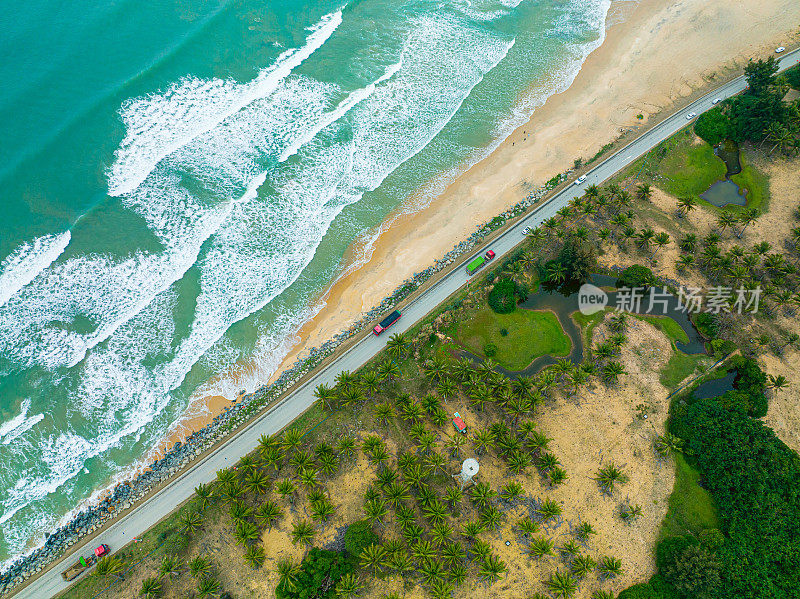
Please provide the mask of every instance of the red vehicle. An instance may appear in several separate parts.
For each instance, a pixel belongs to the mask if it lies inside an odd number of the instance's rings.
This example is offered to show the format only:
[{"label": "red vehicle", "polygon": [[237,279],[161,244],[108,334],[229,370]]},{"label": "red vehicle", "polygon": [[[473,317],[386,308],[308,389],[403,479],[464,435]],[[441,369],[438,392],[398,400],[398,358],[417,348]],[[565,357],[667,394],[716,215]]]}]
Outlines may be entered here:
[{"label": "red vehicle", "polygon": [[455,428],[459,433],[466,435],[467,431],[467,427],[464,421],[458,412],[456,412],[452,421]]},{"label": "red vehicle", "polygon": [[378,325],[375,326],[373,331],[376,336],[380,334],[399,320],[401,316],[401,312],[399,310],[395,310],[381,321]]},{"label": "red vehicle", "polygon": [[103,544],[94,549],[94,554],[85,559],[82,555],[69,569],[62,572],[62,578],[66,581],[70,581],[79,576],[82,572],[96,563],[98,559],[109,554],[110,552],[108,545]]}]

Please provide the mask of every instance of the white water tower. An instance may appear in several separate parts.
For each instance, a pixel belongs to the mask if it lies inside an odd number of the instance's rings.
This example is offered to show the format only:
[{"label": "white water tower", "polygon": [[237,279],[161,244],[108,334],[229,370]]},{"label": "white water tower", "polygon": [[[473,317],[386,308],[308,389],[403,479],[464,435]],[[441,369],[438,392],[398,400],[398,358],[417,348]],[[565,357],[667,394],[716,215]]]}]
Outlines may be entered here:
[{"label": "white water tower", "polygon": [[453,476],[460,484],[462,491],[465,487],[474,482],[472,477],[476,476],[479,470],[479,464],[477,460],[473,458],[468,458],[463,462],[461,472]]}]

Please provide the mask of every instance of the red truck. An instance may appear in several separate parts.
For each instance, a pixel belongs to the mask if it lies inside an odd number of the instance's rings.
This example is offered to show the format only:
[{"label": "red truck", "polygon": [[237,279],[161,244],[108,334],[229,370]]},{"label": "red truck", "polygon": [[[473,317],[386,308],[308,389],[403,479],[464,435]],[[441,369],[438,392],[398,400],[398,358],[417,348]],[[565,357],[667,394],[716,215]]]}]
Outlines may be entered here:
[{"label": "red truck", "polygon": [[460,433],[466,435],[467,433],[467,427],[464,421],[458,412],[456,412],[452,420],[453,425],[456,430]]},{"label": "red truck", "polygon": [[399,320],[401,316],[401,312],[399,310],[395,310],[390,314],[383,319],[379,324],[374,327],[373,331],[376,336],[380,334]]},{"label": "red truck", "polygon": [[82,556],[70,567],[61,573],[62,577],[65,581],[70,581],[77,577],[84,571],[96,563],[98,559],[109,554],[110,552],[108,545],[103,544],[94,549],[94,554],[86,558]]}]

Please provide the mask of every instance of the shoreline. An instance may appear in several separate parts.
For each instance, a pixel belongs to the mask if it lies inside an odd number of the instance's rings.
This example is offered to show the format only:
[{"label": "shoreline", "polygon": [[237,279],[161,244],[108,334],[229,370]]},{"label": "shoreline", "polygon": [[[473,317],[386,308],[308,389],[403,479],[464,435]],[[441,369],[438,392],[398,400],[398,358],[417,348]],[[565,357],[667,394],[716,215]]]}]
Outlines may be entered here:
[{"label": "shoreline", "polygon": [[[378,311],[397,294],[392,292],[422,274],[425,280],[451,262],[453,258],[470,247],[469,240],[475,238],[474,225],[486,221],[518,202],[535,183],[558,171],[547,171],[547,165],[568,167],[574,156],[581,155],[610,139],[596,137],[578,148],[582,150],[572,155],[562,147],[558,153],[547,152],[534,169],[534,148],[548,126],[563,125],[558,104],[586,92],[586,88],[574,89],[585,80],[599,77],[601,73],[583,74],[590,61],[596,71],[614,50],[606,47],[613,41],[619,46],[636,25],[629,20],[611,26],[604,44],[590,55],[570,89],[550,97],[527,124],[534,132],[533,140],[524,146],[530,135],[524,125],[510,136],[488,157],[463,173],[431,204],[414,213],[403,213],[404,206],[374,243],[370,259],[358,268],[347,267],[319,299],[324,305],[314,318],[303,326],[298,333],[299,340],[288,354],[268,385],[233,402],[216,397],[208,412],[176,423],[176,429],[187,435],[186,439],[164,440],[165,454],[134,481],[117,485],[97,507],[81,512],[73,522],[84,523],[91,513],[100,512],[120,503],[132,503],[138,495],[132,488],[141,480],[156,480],[156,485],[195,456],[214,444],[213,434],[247,417],[246,408],[251,397],[280,394],[317,364],[307,365],[298,359],[310,353],[312,361],[324,359],[335,347],[353,336],[368,315]],[[698,91],[690,86],[688,94],[681,94],[657,110],[647,113],[646,121]],[[633,12],[632,21],[646,7],[652,8],[661,3],[655,0],[643,0]],[[427,239],[426,252],[421,252],[408,238]],[[424,268],[432,262],[432,256],[443,256],[441,266]],[[533,172],[535,179],[520,178],[520,173],[527,168]],[[610,133],[613,121],[598,119]],[[104,512],[113,518],[125,507]],[[396,275],[396,282],[384,276],[387,269]],[[444,230],[460,230],[455,236],[442,235]],[[461,220],[448,217],[459,209]],[[697,0],[687,0],[679,5],[698,4]],[[99,523],[84,527],[92,533]],[[738,64],[734,62],[726,68],[733,70]],[[544,126],[545,130],[537,133],[535,127]],[[466,200],[469,211],[461,206]],[[625,111],[636,110],[631,104]],[[197,424],[199,430],[189,430]],[[508,171],[516,173],[508,178]],[[356,252],[348,252],[351,259]]]},{"label": "shoreline", "polygon": [[[319,345],[349,327],[404,282],[467,239],[480,226],[511,207],[554,176],[571,168],[576,157],[588,160],[609,143],[616,143],[648,126],[666,112],[724,81],[731,73],[737,73],[749,57],[763,56],[779,41],[784,45],[800,40],[800,36],[782,31],[766,17],[753,28],[754,42],[739,42],[738,50],[721,61],[705,54],[697,65],[688,63],[683,73],[665,74],[665,67],[675,67],[673,59],[652,59],[659,54],[638,46],[644,33],[658,33],[653,44],[663,47],[684,24],[699,20],[705,24],[694,32],[695,40],[725,36],[725,23],[714,19],[728,9],[724,0],[683,0],[668,5],[662,0],[613,0],[607,15],[605,41],[587,56],[570,87],[549,97],[529,118],[484,158],[463,171],[434,200],[420,207],[419,200],[429,182],[390,214],[377,230],[368,232],[351,245],[344,257],[342,271],[310,305],[315,315],[297,330],[295,342],[274,373],[263,373],[262,379],[268,384]],[[765,0],[757,11],[774,17],[773,7],[793,8],[800,20],[800,12],[784,0]],[[650,59],[650,63],[641,76],[654,92],[647,92],[632,76],[637,75],[636,60]],[[157,457],[169,446],[183,439],[174,430],[151,453]],[[207,396],[190,403],[190,409],[207,406]],[[208,409],[207,424],[222,410]],[[739,15],[737,22],[751,24],[748,17]],[[604,83],[614,79],[614,91]],[[246,371],[256,367],[245,363]]]}]

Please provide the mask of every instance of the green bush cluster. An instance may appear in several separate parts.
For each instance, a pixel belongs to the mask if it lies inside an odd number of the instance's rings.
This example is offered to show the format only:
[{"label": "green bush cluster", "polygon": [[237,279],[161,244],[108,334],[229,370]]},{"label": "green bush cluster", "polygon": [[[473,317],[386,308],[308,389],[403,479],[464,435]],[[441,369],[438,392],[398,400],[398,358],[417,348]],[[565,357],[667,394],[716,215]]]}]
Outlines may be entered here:
[{"label": "green bush cluster", "polygon": [[800,65],[797,65],[784,72],[784,76],[787,82],[795,89],[800,90]]},{"label": "green bush cluster", "polygon": [[380,540],[368,521],[363,520],[352,523],[348,526],[345,532],[344,543],[345,541],[345,551],[348,558],[358,558],[364,548],[373,544],[379,544]]},{"label": "green bush cluster", "polygon": [[671,408],[669,430],[685,439],[685,455],[702,474],[703,486],[711,493],[719,515],[722,530],[712,529],[700,532],[696,537],[691,535],[662,539],[656,550],[657,575],[648,582],[627,589],[619,595],[619,599],[758,599],[767,597],[774,599],[797,597],[800,579],[800,458],[777,438],[773,432],[753,416],[766,412],[765,385],[766,377],[754,360],[740,357],[733,362],[737,372],[733,390],[717,397],[698,400],[692,397],[676,401]]},{"label": "green bush cluster", "polygon": [[345,575],[353,570],[353,563],[345,557],[343,553],[312,547],[303,560],[293,585],[281,585],[276,588],[276,599],[327,599],[335,597],[335,584]]},{"label": "green bush cluster", "polygon": [[651,269],[641,265],[633,265],[623,270],[618,279],[616,285],[619,288],[648,288],[654,284],[656,278]]},{"label": "green bush cluster", "polygon": [[510,278],[501,278],[496,281],[488,297],[488,304],[497,314],[508,314],[514,311],[518,302],[527,299],[528,291],[526,287],[516,282]]}]

